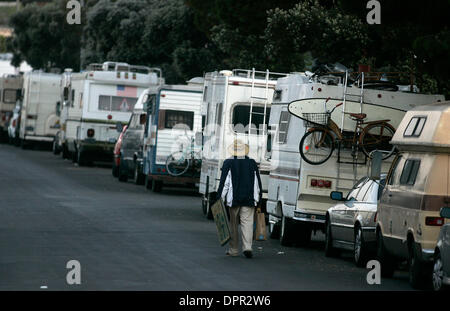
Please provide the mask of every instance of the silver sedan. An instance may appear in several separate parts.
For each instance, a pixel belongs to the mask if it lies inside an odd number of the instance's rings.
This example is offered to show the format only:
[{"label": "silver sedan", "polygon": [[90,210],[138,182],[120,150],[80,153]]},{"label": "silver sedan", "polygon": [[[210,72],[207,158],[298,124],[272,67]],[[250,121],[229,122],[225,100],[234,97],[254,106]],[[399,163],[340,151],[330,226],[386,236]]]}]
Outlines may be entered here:
[{"label": "silver sedan", "polygon": [[340,249],[353,251],[355,264],[361,267],[365,265],[369,255],[375,250],[376,242],[376,217],[378,202],[385,184],[386,179],[386,175],[382,174],[380,180],[373,180],[367,177],[361,178],[354,186],[344,200],[342,192],[333,191],[329,196],[334,200],[342,202],[332,207],[327,211],[326,222],[326,235],[325,256],[334,256],[338,254]]},{"label": "silver sedan", "polygon": [[[441,228],[439,237],[434,256],[434,263],[432,275],[432,279],[433,289],[437,291],[444,289],[445,286],[450,286],[450,224],[447,219],[447,223]],[[443,207],[440,212],[440,216],[444,218],[450,219],[450,207]]]}]

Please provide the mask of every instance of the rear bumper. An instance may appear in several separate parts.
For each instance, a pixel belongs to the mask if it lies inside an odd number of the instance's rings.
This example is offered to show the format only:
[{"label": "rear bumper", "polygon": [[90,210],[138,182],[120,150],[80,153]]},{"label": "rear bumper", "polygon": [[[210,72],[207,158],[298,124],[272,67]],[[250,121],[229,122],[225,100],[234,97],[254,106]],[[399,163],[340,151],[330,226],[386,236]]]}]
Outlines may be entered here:
[{"label": "rear bumper", "polygon": [[25,135],[24,140],[33,141],[51,142],[53,142],[54,138],[54,136],[41,136],[29,135]]}]

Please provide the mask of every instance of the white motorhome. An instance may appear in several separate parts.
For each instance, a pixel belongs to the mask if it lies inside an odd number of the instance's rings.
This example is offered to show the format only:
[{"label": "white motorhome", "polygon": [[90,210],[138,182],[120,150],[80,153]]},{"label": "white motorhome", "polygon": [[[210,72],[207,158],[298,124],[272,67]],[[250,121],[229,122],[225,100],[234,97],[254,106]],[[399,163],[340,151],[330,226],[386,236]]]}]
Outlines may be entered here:
[{"label": "white motorhome", "polygon": [[[426,95],[413,93],[347,86],[343,79],[334,85],[321,83],[304,74],[293,74],[287,77],[279,79],[276,87],[269,124],[272,128],[271,169],[268,190],[267,212],[269,216],[269,231],[273,238],[279,237],[282,245],[290,245],[294,242],[305,246],[309,241],[313,230],[324,230],[326,221],[326,211],[334,204],[330,197],[330,191],[341,191],[347,193],[355,182],[367,174],[367,157],[361,152],[352,153],[349,148],[337,148],[326,162],[320,165],[312,165],[302,160],[299,150],[300,141],[307,130],[303,120],[296,116],[301,115],[301,108],[322,113],[338,106],[330,118],[346,132],[354,132],[356,123],[349,118],[350,113],[366,113],[364,121],[387,120],[396,129],[407,111],[418,105],[430,104],[445,98],[441,95]],[[383,161],[382,171],[387,172],[394,156]]]},{"label": "white motorhome", "polygon": [[65,71],[61,85],[63,106],[61,111],[62,121],[62,130],[59,134],[60,145],[63,152],[63,157],[70,157],[81,165],[94,160],[111,160],[117,135],[116,127],[117,123],[126,124],[129,120],[135,104],[140,94],[151,85],[159,85],[161,73],[160,69],[115,62],[105,62],[101,64],[90,64],[85,72],[73,73],[69,70]]},{"label": "white motorhome", "polygon": [[44,142],[48,143],[52,142],[60,126],[58,117],[55,110],[55,103],[59,98],[59,88],[61,77],[59,74],[47,73],[40,71],[34,71],[24,74],[23,93],[23,100],[21,112],[19,136],[23,149],[29,144],[35,142]]},{"label": "white motorhome", "polygon": [[4,74],[0,79],[0,141],[5,140],[8,136],[8,131],[7,131],[10,119],[11,119],[17,101],[20,97],[21,91],[23,84],[23,79],[21,75],[8,74]]},{"label": "white motorhome", "polygon": [[232,71],[211,72],[205,75],[203,94],[202,114],[204,118],[202,162],[199,191],[203,195],[202,204],[203,213],[211,220],[212,215],[210,206],[218,188],[222,163],[230,156],[227,152],[227,147],[236,139],[240,139],[249,145],[249,157],[253,158],[258,163],[262,179],[263,201],[267,198],[268,180],[270,164],[266,157],[267,131],[266,125],[269,119],[271,104],[277,78],[286,76],[286,74],[248,70],[236,69]]},{"label": "white motorhome", "polygon": [[[144,110],[147,114],[144,136],[143,159],[143,169],[146,188],[158,192],[162,190],[163,185],[183,185],[194,186],[198,183],[200,167],[198,163],[201,159],[201,146],[194,143],[196,133],[201,131],[202,123],[201,107],[202,101],[202,84],[197,83],[198,79],[194,78],[185,85],[163,85],[154,92],[150,93],[147,101],[144,105]],[[180,162],[178,167],[170,165],[172,159]]]}]

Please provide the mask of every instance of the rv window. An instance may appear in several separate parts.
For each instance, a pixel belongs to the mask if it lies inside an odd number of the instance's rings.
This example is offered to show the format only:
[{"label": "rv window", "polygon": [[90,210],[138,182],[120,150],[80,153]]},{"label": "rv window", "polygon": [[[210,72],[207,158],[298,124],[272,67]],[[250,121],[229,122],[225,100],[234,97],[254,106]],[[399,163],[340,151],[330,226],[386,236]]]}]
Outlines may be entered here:
[{"label": "rv window", "polygon": [[3,102],[8,103],[16,103],[17,98],[17,94],[16,90],[12,89],[4,89],[3,92]]},{"label": "rv window", "polygon": [[[232,121],[235,131],[239,132],[240,128],[244,129],[248,127],[250,116],[250,105],[246,103],[247,104],[239,104],[234,107],[232,115]],[[259,134],[262,134],[262,128],[264,117],[264,107],[258,106],[253,106],[252,121],[252,128],[256,127],[259,131]],[[270,112],[270,108],[267,107],[266,110],[265,124],[267,125],[269,120]]]},{"label": "rv window", "polygon": [[402,173],[400,179],[400,184],[403,185],[414,185],[420,165],[420,160],[407,160],[404,165]]},{"label": "rv window", "polygon": [[273,101],[281,101],[282,94],[282,90],[275,90],[273,98]]},{"label": "rv window", "polygon": [[75,98],[75,90],[72,90],[71,93],[71,101],[74,102]]},{"label": "rv window", "polygon": [[290,114],[288,111],[282,111],[280,116],[280,120],[278,134],[278,141],[281,145],[282,144],[286,143],[287,138],[287,134],[289,126]]},{"label": "rv window", "polygon": [[216,120],[216,124],[219,126],[221,126],[222,122],[222,109],[223,105],[222,103],[218,103],[216,107],[216,117],[215,115]]},{"label": "rv window", "polygon": [[426,117],[412,117],[410,121],[404,132],[404,137],[419,137],[424,127],[424,125],[426,121]]},{"label": "rv window", "polygon": [[132,111],[137,100],[136,98],[116,96],[109,96],[101,95],[100,94],[99,99],[98,109],[104,111],[116,111],[127,112]]},{"label": "rv window", "polygon": [[177,125],[179,125],[183,124],[188,126],[190,130],[193,130],[194,112],[190,111],[184,111],[166,110],[165,115],[165,126],[163,126],[167,129],[171,129]]}]

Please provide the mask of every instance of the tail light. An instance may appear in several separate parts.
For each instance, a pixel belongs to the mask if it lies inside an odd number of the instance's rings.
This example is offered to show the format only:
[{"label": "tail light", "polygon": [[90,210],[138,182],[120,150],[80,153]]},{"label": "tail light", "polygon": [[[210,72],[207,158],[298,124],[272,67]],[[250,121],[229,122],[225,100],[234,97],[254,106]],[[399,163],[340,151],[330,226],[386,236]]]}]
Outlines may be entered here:
[{"label": "tail light", "polygon": [[94,129],[88,129],[87,132],[87,136],[90,138],[94,137],[95,132]]},{"label": "tail light", "polygon": [[107,117],[108,120],[111,120],[112,119],[112,115],[110,113]]},{"label": "tail light", "polygon": [[426,217],[425,222],[426,225],[429,226],[442,226],[444,223],[444,218],[442,217]]},{"label": "tail light", "polygon": [[311,179],[310,185],[312,186],[310,187],[327,188],[331,188],[332,182],[329,180],[315,179]]}]

